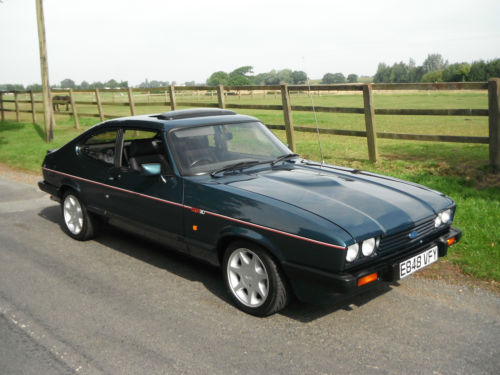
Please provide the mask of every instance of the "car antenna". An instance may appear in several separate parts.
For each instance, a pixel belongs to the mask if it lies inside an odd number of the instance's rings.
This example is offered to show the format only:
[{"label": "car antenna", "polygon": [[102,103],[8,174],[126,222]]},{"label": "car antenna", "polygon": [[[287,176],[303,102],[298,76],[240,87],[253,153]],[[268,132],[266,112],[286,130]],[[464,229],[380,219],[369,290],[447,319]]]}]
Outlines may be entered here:
[{"label": "car antenna", "polygon": [[315,107],[313,98],[311,90],[310,80],[308,74],[307,76],[307,80],[308,92],[311,103],[312,109],[313,111],[316,128],[316,130],[318,141],[321,159],[321,167],[325,166],[324,165],[324,158],[320,136],[319,128],[316,111],[315,112]]}]

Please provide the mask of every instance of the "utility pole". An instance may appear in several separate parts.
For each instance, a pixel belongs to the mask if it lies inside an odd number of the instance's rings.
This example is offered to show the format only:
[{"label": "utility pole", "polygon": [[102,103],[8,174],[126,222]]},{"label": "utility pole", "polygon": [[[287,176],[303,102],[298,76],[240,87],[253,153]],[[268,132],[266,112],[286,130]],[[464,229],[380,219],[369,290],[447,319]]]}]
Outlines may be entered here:
[{"label": "utility pole", "polygon": [[42,90],[44,110],[46,141],[49,142],[53,140],[53,129],[55,125],[55,119],[53,111],[51,95],[50,94],[50,89],[48,71],[48,66],[45,31],[43,7],[43,0],[36,0],[38,30],[39,39],[40,57],[42,84]]}]

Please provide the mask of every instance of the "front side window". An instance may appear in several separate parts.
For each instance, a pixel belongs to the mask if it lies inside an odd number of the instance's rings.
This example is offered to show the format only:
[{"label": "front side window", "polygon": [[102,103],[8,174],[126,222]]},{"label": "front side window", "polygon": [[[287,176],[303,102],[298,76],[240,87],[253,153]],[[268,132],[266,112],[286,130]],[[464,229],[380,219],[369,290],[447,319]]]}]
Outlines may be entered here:
[{"label": "front side window", "polygon": [[206,173],[239,162],[272,160],[291,151],[285,146],[262,124],[258,122],[204,126],[175,130],[169,134],[169,139],[172,144],[173,151],[183,173],[188,175]]},{"label": "front side window", "polygon": [[114,165],[115,147],[117,134],[117,130],[109,130],[91,135],[79,148],[79,151],[83,154],[94,159],[101,161],[107,164]]},{"label": "front side window", "polygon": [[145,165],[159,164],[162,176],[172,175],[172,169],[167,157],[166,148],[163,139],[163,135],[159,132],[155,130],[145,130],[125,129],[123,133],[123,144],[121,158],[118,162],[121,167],[133,173],[142,173]]}]

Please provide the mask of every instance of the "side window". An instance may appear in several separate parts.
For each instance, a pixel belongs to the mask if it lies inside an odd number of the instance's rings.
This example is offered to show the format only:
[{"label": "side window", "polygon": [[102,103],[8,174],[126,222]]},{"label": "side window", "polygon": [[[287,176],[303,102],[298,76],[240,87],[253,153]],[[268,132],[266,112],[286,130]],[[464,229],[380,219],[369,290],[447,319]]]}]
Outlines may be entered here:
[{"label": "side window", "polygon": [[123,150],[121,160],[121,166],[140,173],[141,165],[145,164],[158,163],[160,164],[163,172],[170,170],[166,156],[165,146],[158,132],[150,130],[124,130],[123,143]]},{"label": "side window", "polygon": [[117,130],[111,130],[109,131],[102,132],[93,135],[84,142],[80,147],[80,151],[84,154],[94,159],[99,160],[107,164],[114,165],[115,147],[115,143],[117,135]]}]

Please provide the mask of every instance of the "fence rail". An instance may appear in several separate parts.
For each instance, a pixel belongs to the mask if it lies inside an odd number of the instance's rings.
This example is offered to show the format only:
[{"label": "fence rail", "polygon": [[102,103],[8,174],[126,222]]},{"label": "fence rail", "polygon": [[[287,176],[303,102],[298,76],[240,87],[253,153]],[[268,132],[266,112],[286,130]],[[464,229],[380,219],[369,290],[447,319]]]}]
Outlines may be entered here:
[{"label": "fence rail", "polygon": [[[377,161],[377,138],[406,140],[488,144],[490,163],[495,169],[500,169],[500,78],[492,78],[488,82],[393,84],[353,84],[331,85],[276,85],[264,86],[260,85],[246,86],[174,86],[146,89],[112,89],[78,90],[78,93],[87,93],[94,96],[96,100],[75,100],[73,90],[54,90],[52,94],[66,94],[70,100],[53,100],[54,105],[69,104],[72,108],[71,113],[75,120],[75,127],[79,127],[78,117],[94,117],[102,120],[120,117],[104,113],[104,107],[113,106],[129,106],[131,115],[136,115],[135,107],[149,106],[170,107],[173,111],[179,107],[210,107],[238,109],[283,111],[284,125],[267,125],[272,129],[285,130],[289,147],[295,151],[295,132],[316,132],[316,128],[304,126],[293,126],[292,112],[313,112],[356,114],[365,114],[365,130],[319,129],[319,133],[348,136],[367,137],[369,160]],[[488,109],[395,109],[373,108],[373,92],[378,90],[408,90],[412,91],[417,90],[483,90],[488,92]],[[489,133],[488,137],[376,132],[376,115],[421,116],[483,116],[489,118]],[[295,94],[315,92],[319,93],[325,91],[359,91],[363,96],[363,107],[339,107],[291,105],[290,96]],[[20,121],[20,113],[32,113],[34,122],[36,122],[36,114],[44,112],[34,108],[43,101],[34,99],[34,91],[0,91],[0,106],[1,120],[5,121],[5,112],[16,112],[16,121]],[[270,105],[226,103],[226,97],[244,92],[252,94],[257,91],[273,94],[281,99],[281,104]],[[182,101],[182,92],[202,92],[217,98],[217,102],[202,102]],[[146,92],[150,95],[164,96],[164,100],[151,102],[148,95],[148,102],[135,102],[133,93]],[[110,101],[101,101],[102,92],[126,94],[128,101],[120,102]],[[83,113],[78,111],[77,106],[96,106],[97,113]],[[20,109],[19,104],[31,104],[31,110]],[[30,100],[19,99],[19,94],[30,94]],[[14,108],[4,108],[7,103],[14,104]],[[56,114],[68,114],[68,112],[55,111]]]}]

